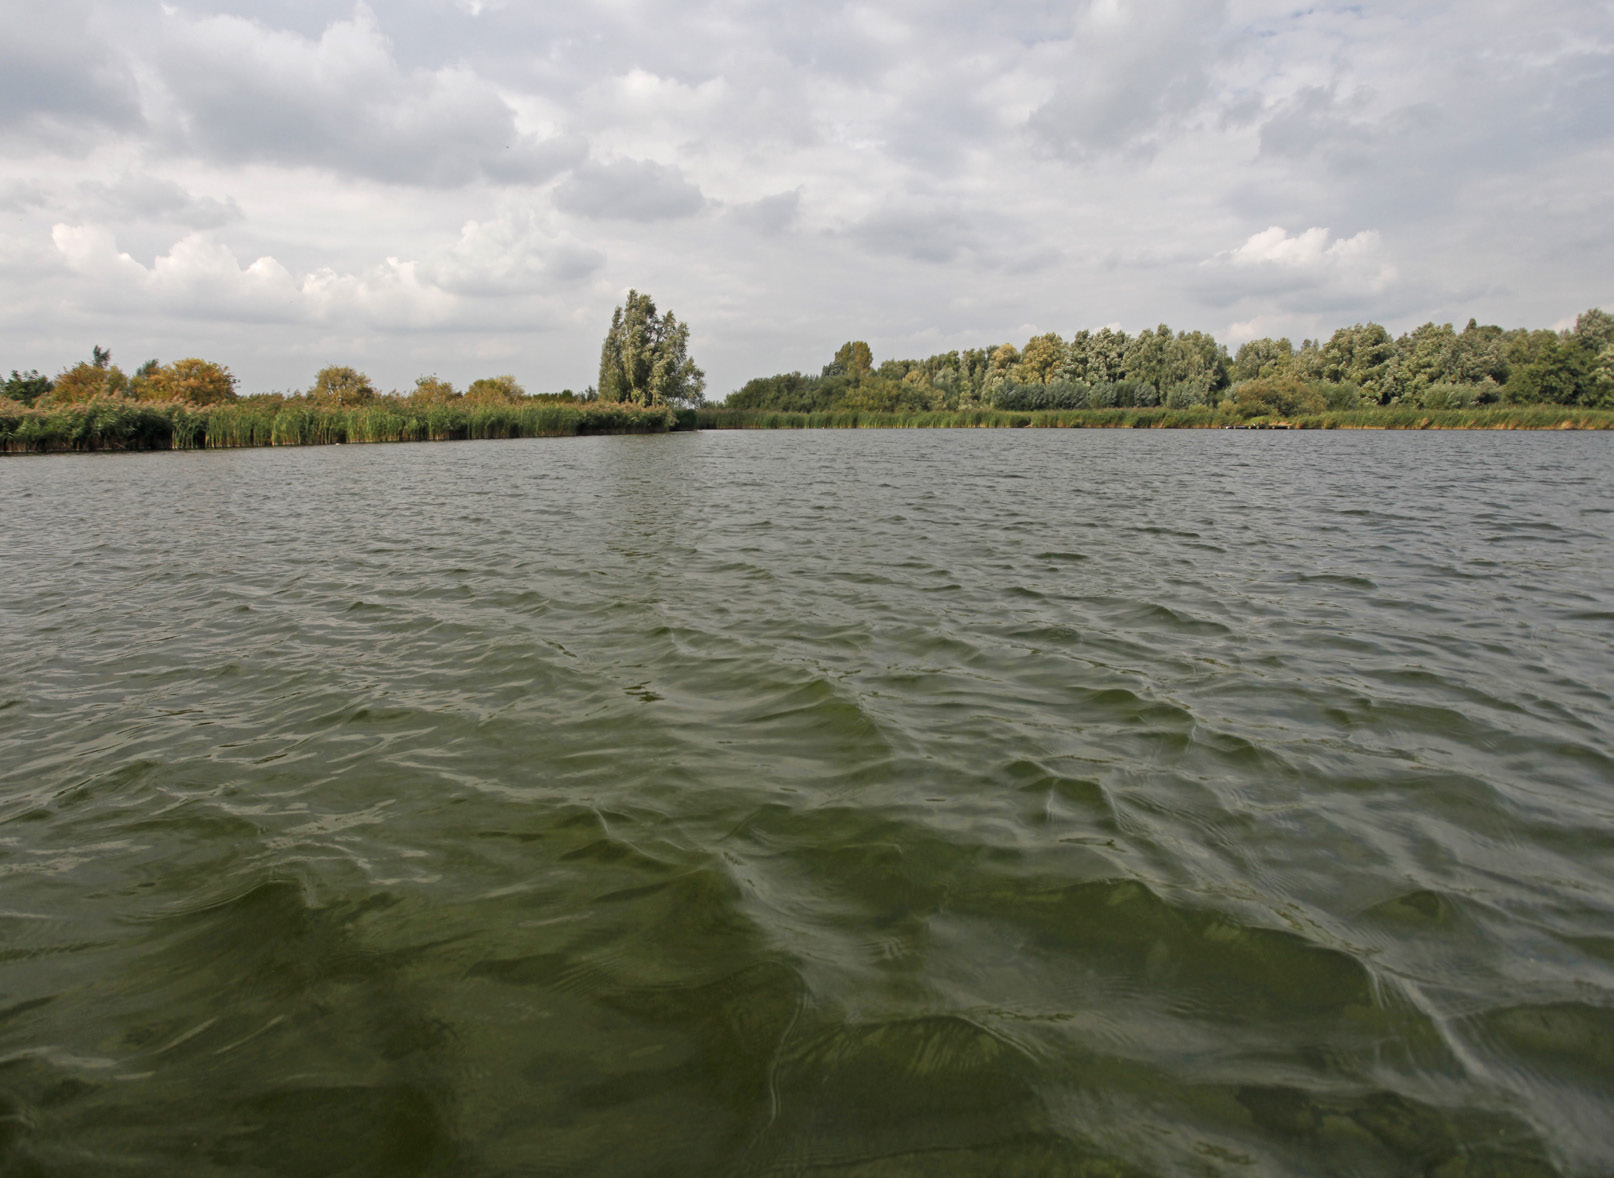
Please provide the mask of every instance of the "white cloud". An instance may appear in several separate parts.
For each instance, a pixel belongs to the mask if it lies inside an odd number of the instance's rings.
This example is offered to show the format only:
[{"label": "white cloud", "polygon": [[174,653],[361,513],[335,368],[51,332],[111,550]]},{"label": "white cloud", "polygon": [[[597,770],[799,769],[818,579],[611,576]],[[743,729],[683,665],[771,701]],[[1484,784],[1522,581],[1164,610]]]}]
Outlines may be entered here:
[{"label": "white cloud", "polygon": [[94,281],[98,297],[113,306],[132,295],[151,301],[170,314],[195,318],[314,324],[338,321],[358,322],[396,330],[435,325],[449,316],[455,304],[451,294],[420,277],[416,263],[391,258],[360,273],[339,273],[327,267],[296,277],[276,259],[265,255],[244,266],[229,247],[200,233],[183,237],[148,267],[120,249],[112,232],[100,226],[56,224],[51,238],[68,267]]},{"label": "white cloud", "polygon": [[519,131],[514,112],[492,84],[464,66],[448,63],[433,69],[404,69],[370,8],[360,3],[350,18],[331,21],[317,40],[230,14],[204,18],[170,17],[155,62],[169,117],[160,132],[176,145],[214,160],[265,160],[381,180],[434,185],[462,185],[490,175],[515,182],[545,180],[580,158],[580,145],[565,138],[538,140]]}]

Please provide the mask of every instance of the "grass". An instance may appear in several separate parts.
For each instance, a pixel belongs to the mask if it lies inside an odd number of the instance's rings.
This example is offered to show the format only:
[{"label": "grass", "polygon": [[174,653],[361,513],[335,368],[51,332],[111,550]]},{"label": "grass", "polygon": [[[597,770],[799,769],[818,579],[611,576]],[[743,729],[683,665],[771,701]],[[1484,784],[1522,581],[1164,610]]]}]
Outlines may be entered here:
[{"label": "grass", "polygon": [[1268,429],[1278,424],[1303,429],[1614,429],[1614,410],[1550,405],[1530,405],[1443,410],[1391,407],[1326,412],[1279,420],[1259,417],[1248,419],[1210,407],[1183,409],[1153,408],[1034,411],[975,410],[892,413],[852,411],[803,413],[761,410],[700,409],[696,414],[698,429],[913,428],[1225,428],[1243,426]]},{"label": "grass", "polygon": [[425,406],[384,402],[345,408],[317,406],[299,402],[247,401],[202,407],[177,402],[151,403],[102,398],[77,404],[29,408],[0,400],[0,453],[41,453],[104,450],[158,450],[566,436],[583,434],[667,432],[676,422],[670,410],[609,403],[486,404]]}]

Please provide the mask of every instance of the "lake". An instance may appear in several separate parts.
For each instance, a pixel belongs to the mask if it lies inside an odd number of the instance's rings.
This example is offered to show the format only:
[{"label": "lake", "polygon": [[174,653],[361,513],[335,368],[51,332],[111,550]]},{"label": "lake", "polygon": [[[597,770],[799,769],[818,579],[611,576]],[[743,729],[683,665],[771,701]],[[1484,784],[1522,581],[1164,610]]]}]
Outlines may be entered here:
[{"label": "lake", "polygon": [[0,1172],[21,1175],[1158,1175],[1587,1176],[1614,1172],[1614,445],[1601,434],[962,430],[758,432],[0,459]]}]

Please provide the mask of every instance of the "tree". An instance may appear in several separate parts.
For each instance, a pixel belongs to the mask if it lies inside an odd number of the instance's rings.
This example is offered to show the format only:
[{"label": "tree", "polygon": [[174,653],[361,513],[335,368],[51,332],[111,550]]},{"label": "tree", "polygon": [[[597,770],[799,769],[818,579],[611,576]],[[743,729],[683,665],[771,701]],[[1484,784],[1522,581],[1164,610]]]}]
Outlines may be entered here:
[{"label": "tree", "polygon": [[25,405],[32,405],[52,392],[53,382],[34,369],[20,374],[17,369],[12,369],[10,376],[0,388],[0,393],[7,398]]},{"label": "tree", "polygon": [[829,367],[824,371],[823,376],[844,375],[856,378],[869,374],[873,367],[872,351],[865,341],[858,340],[845,342],[837,351]]},{"label": "tree", "polygon": [[446,404],[460,399],[461,394],[456,391],[451,382],[440,378],[433,374],[417,378],[412,398],[417,401],[429,405]]},{"label": "tree", "polygon": [[82,402],[98,397],[122,395],[130,389],[130,380],[122,370],[111,363],[111,352],[98,346],[93,346],[91,362],[82,362],[64,371],[55,378],[49,398],[51,402],[61,404]]},{"label": "tree", "polygon": [[322,369],[317,375],[309,394],[315,400],[338,407],[364,403],[375,400],[377,394],[367,376],[352,367],[333,365]]},{"label": "tree", "polygon": [[137,395],[143,400],[166,401],[182,401],[199,405],[211,404],[236,400],[236,379],[225,366],[197,358],[185,358],[166,366],[153,367],[149,364],[142,367],[136,381]]},{"label": "tree", "polygon": [[1394,351],[1394,342],[1384,326],[1371,322],[1337,330],[1320,352],[1320,376],[1330,383],[1349,383],[1361,386],[1372,401],[1381,402],[1388,394],[1383,383]]},{"label": "tree", "polygon": [[1238,381],[1252,380],[1261,377],[1272,377],[1290,375],[1294,370],[1295,358],[1293,345],[1288,338],[1273,339],[1269,337],[1249,341],[1240,346],[1233,361],[1232,378]]},{"label": "tree", "polygon": [[1027,344],[1013,373],[1014,379],[1019,382],[1044,384],[1057,378],[1060,370],[1066,359],[1066,345],[1057,333],[1047,333],[1032,338]]},{"label": "tree", "polygon": [[480,378],[472,382],[466,391],[464,398],[467,402],[490,403],[509,403],[517,401],[525,395],[525,391],[512,375],[505,374],[487,378]]},{"label": "tree", "polygon": [[700,404],[706,375],[687,355],[689,328],[670,312],[659,316],[651,296],[630,289],[625,305],[616,308],[602,347],[598,391],[598,399],[643,405]]}]

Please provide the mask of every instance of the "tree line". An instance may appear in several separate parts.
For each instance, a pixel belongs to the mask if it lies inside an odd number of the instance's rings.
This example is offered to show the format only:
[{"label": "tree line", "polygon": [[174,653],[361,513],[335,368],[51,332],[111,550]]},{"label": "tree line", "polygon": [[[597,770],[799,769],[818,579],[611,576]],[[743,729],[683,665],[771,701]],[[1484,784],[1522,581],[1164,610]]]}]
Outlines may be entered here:
[{"label": "tree line", "polygon": [[[435,374],[420,376],[410,391],[380,393],[366,374],[350,366],[333,365],[320,370],[307,391],[259,394],[247,399],[257,402],[305,402],[314,407],[347,408],[389,401],[417,407],[583,401],[623,404],[649,408],[700,405],[706,375],[688,355],[689,328],[670,311],[659,313],[651,296],[630,290],[625,304],[615,310],[602,347],[598,384],[577,395],[570,389],[548,394],[530,394],[509,374],[477,379],[462,391]],[[198,406],[240,401],[235,376],[222,364],[191,357],[165,365],[154,359],[139,366],[131,376],[112,362],[110,351],[96,345],[89,360],[71,366],[51,379],[34,370],[13,370],[0,388],[0,395],[24,405],[45,408],[81,404],[103,398],[149,402],[174,402]]]},{"label": "tree line", "polygon": [[1592,308],[1566,331],[1510,329],[1469,322],[1463,331],[1430,322],[1396,338],[1377,322],[1341,328],[1326,341],[1305,339],[1297,349],[1288,338],[1250,340],[1232,352],[1205,332],[1174,332],[1165,324],[1132,335],[1112,328],[1078,332],[1068,340],[1055,333],[1034,336],[1022,348],[1010,344],[941,353],[922,360],[887,360],[876,365],[867,342],[849,340],[816,375],[794,372],[753,379],[725,399],[726,408],[802,412],[865,411],[890,413],[980,409],[1028,410],[1210,406],[1250,416],[1392,406],[1449,409],[1496,404],[1550,404],[1614,408],[1614,315]]},{"label": "tree line", "polygon": [[332,365],[321,369],[308,389],[286,393],[266,393],[243,397],[237,392],[237,380],[226,366],[197,358],[181,359],[165,365],[156,360],[147,361],[130,374],[112,362],[110,350],[95,345],[90,360],[71,366],[52,379],[34,370],[23,372],[13,369],[0,390],[6,398],[24,405],[45,408],[82,404],[103,398],[151,403],[172,401],[198,407],[240,401],[281,404],[305,403],[312,407],[340,408],[392,402],[420,406],[571,402],[580,399],[570,390],[549,394],[528,394],[512,374],[478,378],[462,390],[436,375],[421,375],[412,390],[380,392],[365,373],[348,365]]}]

